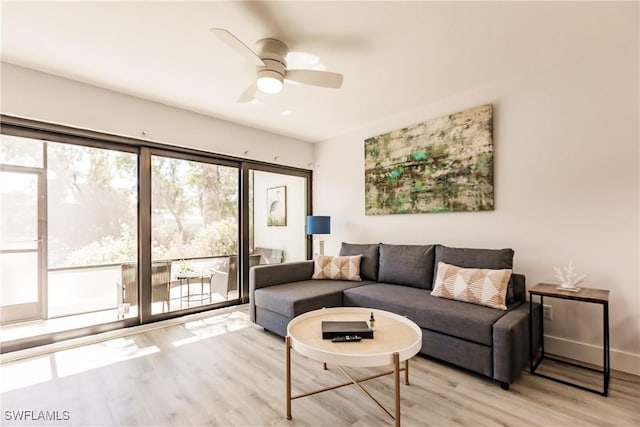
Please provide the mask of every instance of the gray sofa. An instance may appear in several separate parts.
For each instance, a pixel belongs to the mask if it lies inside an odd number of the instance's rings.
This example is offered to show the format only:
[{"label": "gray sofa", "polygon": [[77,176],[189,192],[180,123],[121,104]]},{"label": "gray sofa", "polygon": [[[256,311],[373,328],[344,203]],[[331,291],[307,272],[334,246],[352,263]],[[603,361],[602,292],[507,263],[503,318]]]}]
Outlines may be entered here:
[{"label": "gray sofa", "polygon": [[[494,379],[507,390],[529,361],[529,307],[526,303],[525,276],[513,274],[508,287],[506,311],[464,302],[432,296],[431,292],[439,261],[467,268],[482,268],[495,269],[512,268],[513,253],[511,249],[492,250],[451,248],[440,245],[420,245],[354,244],[343,243],[340,255],[363,255],[360,268],[362,281],[312,280],[314,261],[306,261],[253,267],[250,273],[250,315],[253,322],[281,336],[285,336],[287,324],[296,316],[322,307],[358,306],[384,310],[407,316],[422,329],[423,339],[421,353],[451,363]],[[534,325],[539,324],[535,319],[542,314],[537,303],[534,307]]]}]

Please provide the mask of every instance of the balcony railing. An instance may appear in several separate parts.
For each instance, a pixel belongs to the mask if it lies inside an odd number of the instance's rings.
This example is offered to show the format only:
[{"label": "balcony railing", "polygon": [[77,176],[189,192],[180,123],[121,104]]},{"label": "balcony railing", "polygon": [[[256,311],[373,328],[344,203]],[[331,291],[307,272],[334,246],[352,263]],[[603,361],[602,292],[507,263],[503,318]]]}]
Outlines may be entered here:
[{"label": "balcony railing", "polygon": [[[50,268],[48,272],[48,317],[52,318],[94,312],[104,310],[116,309],[121,302],[122,292],[122,286],[121,263],[108,264]],[[171,287],[180,286],[178,277],[186,263],[193,272],[205,274],[214,271],[224,271],[228,266],[229,256],[224,255],[209,257],[187,258],[165,260],[171,262]]]}]

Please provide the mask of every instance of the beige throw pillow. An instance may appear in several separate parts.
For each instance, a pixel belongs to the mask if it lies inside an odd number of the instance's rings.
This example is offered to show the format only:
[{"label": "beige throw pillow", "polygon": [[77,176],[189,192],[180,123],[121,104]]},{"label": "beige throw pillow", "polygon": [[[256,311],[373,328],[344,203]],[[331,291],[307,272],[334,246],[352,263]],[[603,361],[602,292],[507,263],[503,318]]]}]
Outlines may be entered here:
[{"label": "beige throw pillow", "polygon": [[315,258],[314,265],[314,273],[311,279],[329,279],[338,280],[361,281],[360,270],[360,266],[362,255],[348,256],[324,256],[320,255]]},{"label": "beige throw pillow", "polygon": [[451,299],[482,305],[503,310],[507,309],[505,302],[508,284],[510,278],[512,273],[512,269],[504,269],[498,270],[463,268],[441,262],[439,262],[438,267],[436,281],[431,295]]}]

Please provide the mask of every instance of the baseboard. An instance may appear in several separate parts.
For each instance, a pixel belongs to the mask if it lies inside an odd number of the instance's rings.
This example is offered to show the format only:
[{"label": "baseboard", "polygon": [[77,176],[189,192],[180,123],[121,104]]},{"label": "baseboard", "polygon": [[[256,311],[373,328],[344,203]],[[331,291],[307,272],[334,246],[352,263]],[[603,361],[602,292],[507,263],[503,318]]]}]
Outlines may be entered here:
[{"label": "baseboard", "polygon": [[[587,363],[595,365],[602,366],[603,351],[602,346],[598,346],[548,335],[545,335],[545,353],[548,353]],[[628,373],[640,376],[640,355],[611,349],[610,353],[611,361],[611,369]]]}]

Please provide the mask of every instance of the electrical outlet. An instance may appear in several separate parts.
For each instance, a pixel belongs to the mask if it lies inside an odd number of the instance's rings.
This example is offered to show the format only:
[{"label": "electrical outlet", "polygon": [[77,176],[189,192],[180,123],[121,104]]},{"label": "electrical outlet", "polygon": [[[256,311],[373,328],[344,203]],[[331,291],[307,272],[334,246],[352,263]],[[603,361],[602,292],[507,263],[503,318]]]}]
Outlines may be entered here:
[{"label": "electrical outlet", "polygon": [[549,320],[553,320],[553,315],[552,306],[550,305],[544,304],[543,307],[543,318]]}]

